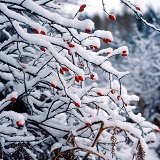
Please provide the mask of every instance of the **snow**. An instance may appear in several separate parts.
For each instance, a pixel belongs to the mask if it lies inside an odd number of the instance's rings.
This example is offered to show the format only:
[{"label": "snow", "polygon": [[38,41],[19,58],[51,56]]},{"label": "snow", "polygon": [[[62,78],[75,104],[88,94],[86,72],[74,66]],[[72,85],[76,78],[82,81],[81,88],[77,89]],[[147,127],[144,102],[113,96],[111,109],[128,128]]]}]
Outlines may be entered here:
[{"label": "snow", "polygon": [[[108,149],[111,153],[111,146],[114,140],[110,138],[115,136],[116,140],[115,155],[120,159],[130,159],[136,151],[137,144],[140,143],[147,153],[147,146],[146,142],[155,141],[155,135],[154,131],[157,127],[148,122],[140,114],[136,114],[132,111],[137,107],[131,104],[131,102],[140,100],[136,95],[129,95],[126,88],[122,85],[121,79],[129,73],[128,71],[118,71],[109,59],[114,56],[120,56],[124,58],[129,55],[128,46],[122,46],[115,49],[110,48],[101,49],[101,42],[108,43],[113,41],[112,33],[110,31],[98,30],[94,31],[94,24],[91,19],[80,20],[76,17],[72,19],[63,17],[63,7],[45,0],[36,1],[8,0],[1,0],[0,9],[4,14],[0,22],[5,23],[0,27],[9,26],[13,29],[13,33],[8,32],[6,27],[2,30],[8,39],[0,44],[1,54],[0,59],[1,63],[0,76],[2,80],[0,84],[2,94],[0,119],[1,141],[3,148],[8,143],[20,142],[24,143],[28,142],[29,146],[23,146],[29,156],[35,159],[39,159],[42,152],[48,156],[48,152],[51,152],[59,148],[60,153],[72,149],[81,148],[74,153],[84,157],[89,150],[92,159],[96,160],[97,156],[102,158],[117,159],[108,154]],[[103,87],[96,81],[100,79],[102,73],[106,78],[105,87]],[[126,145],[131,151],[126,154],[119,151],[119,143],[121,149]],[[15,10],[18,5],[18,9],[24,9],[23,15]],[[84,33],[85,29],[89,29],[91,33]],[[133,142],[128,145],[126,138]],[[20,107],[24,108],[24,111],[20,111]],[[8,153],[13,151],[12,146]],[[102,72],[97,72],[97,67]],[[46,152],[42,151],[47,148]],[[32,150],[36,150],[37,154]],[[93,75],[92,79],[90,75]]]}]

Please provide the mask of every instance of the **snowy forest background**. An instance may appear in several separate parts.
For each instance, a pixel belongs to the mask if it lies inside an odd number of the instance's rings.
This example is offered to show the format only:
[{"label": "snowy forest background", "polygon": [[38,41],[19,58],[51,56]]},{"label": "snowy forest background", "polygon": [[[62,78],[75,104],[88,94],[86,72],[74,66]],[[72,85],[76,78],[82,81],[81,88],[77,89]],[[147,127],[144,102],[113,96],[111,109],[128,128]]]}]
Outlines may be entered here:
[{"label": "snowy forest background", "polygon": [[[110,60],[114,67],[119,71],[128,71],[131,73],[124,77],[123,77],[121,82],[127,89],[129,94],[133,94],[137,95],[141,99],[137,102],[132,103],[138,107],[134,111],[135,114],[140,113],[149,121],[159,127],[160,127],[160,36],[160,32],[156,31],[151,28],[147,26],[140,20],[126,7],[122,10],[125,12],[118,15],[116,15],[116,21],[110,21],[106,15],[102,16],[96,15],[90,16],[85,13],[78,15],[79,20],[92,19],[95,24],[95,30],[104,30],[111,31],[113,35],[114,41],[108,44],[104,43],[103,42],[99,50],[104,48],[111,47],[115,49],[121,46],[128,46],[129,51],[130,55],[124,58],[124,57],[117,55],[113,56]],[[160,137],[159,133],[155,133],[157,137],[156,143],[149,143],[149,155],[148,159],[154,157],[154,160],[158,160],[160,157]],[[144,18],[150,23],[160,28],[160,20],[159,13],[156,13],[153,8],[148,8],[148,12],[144,13]],[[98,80],[95,80],[100,88],[106,87],[106,82],[108,82],[108,79],[98,67],[94,66],[96,71],[99,76]],[[7,32],[12,34],[12,28],[7,28],[5,32],[0,31],[0,44],[4,43],[6,39]],[[23,103],[20,98],[18,105],[8,105],[5,109],[5,111],[14,110],[18,111],[16,107],[20,107]],[[10,80],[10,78],[4,79],[4,74],[1,74],[0,77],[1,84],[3,84]],[[50,103],[50,99],[46,100],[46,97],[51,94],[47,93],[40,97],[42,101],[47,101],[47,103]],[[65,17],[72,18],[74,15],[68,13],[60,12]],[[33,159],[34,155],[30,153],[30,151],[26,149],[26,151]],[[5,99],[4,98],[4,94],[0,93],[1,100]],[[36,140],[40,140],[41,132],[36,138]],[[120,151],[125,152],[126,148],[121,147]],[[45,48],[40,47],[41,52],[45,52]],[[69,71],[65,68],[62,72],[67,72]],[[111,106],[115,107],[113,103],[109,102]],[[60,88],[57,87],[57,93],[59,92]],[[21,67],[25,70],[25,65]],[[24,112],[24,108],[19,112]],[[26,145],[25,147],[31,149],[31,148]],[[86,80],[89,86],[90,82]],[[74,102],[75,106],[80,104],[75,103]],[[64,1],[62,4],[57,4],[63,6]],[[25,58],[21,61],[25,62]],[[51,87],[55,87],[52,83]],[[60,119],[58,115],[56,119]],[[41,152],[41,151],[37,149],[37,152]],[[28,33],[32,32],[30,29]],[[48,84],[47,82],[43,87]],[[14,45],[15,43],[10,42]],[[15,102],[15,99],[12,100]],[[19,134],[21,135],[21,131]],[[57,12],[59,13],[58,9]],[[30,121],[27,122],[30,123]]]},{"label": "snowy forest background", "polygon": [[[111,23],[109,21],[105,16],[95,15],[91,17],[95,23],[96,28],[99,29],[109,30],[113,33],[114,37],[114,42],[108,45],[102,45],[102,49],[106,47],[111,46],[115,48],[121,45],[125,45],[129,47],[130,56],[125,59],[121,57],[114,57],[112,60],[117,69],[122,70],[127,70],[131,73],[123,78],[123,82],[128,89],[128,93],[133,93],[139,96],[141,98],[137,104],[138,107],[136,112],[140,112],[146,119],[160,127],[160,37],[159,32],[155,31],[147,26],[132,13],[129,9],[124,7],[123,12],[118,15],[116,15],[117,19],[115,22]],[[153,8],[148,7],[148,11],[143,15],[148,22],[160,27],[160,18],[159,13],[155,12]],[[158,139],[157,143],[149,145],[153,148],[160,159],[160,137],[157,133],[157,139]],[[106,78],[102,76],[99,80],[100,85],[105,86]],[[88,17],[88,15],[85,16]]]}]

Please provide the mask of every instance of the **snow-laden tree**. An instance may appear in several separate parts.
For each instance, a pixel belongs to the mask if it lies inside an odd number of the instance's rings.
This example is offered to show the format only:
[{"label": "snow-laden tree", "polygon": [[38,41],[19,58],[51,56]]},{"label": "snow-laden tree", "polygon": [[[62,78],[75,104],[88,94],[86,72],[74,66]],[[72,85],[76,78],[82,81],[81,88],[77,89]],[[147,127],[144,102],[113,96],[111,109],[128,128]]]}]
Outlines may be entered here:
[{"label": "snow-laden tree", "polygon": [[[114,68],[109,60],[116,55],[121,56],[124,58],[129,54],[127,46],[122,46],[114,50],[110,48],[99,50],[101,43],[109,43],[113,41],[112,32],[101,30],[94,30],[94,23],[88,19],[81,21],[75,18],[85,10],[86,5],[82,4],[73,18],[66,18],[61,15],[61,9],[64,14],[63,4],[53,2],[49,0],[39,0],[35,1],[29,0],[0,0],[0,24],[2,39],[0,45],[0,89],[1,93],[0,98],[0,153],[1,159],[51,159],[55,160],[60,159],[110,159],[119,159],[123,160],[128,159],[139,159],[144,160],[147,156],[147,143],[151,143],[155,141],[155,132],[159,132],[159,128],[148,122],[139,114],[134,114],[133,111],[136,107],[130,104],[134,101],[138,101],[138,97],[134,95],[128,95],[125,87],[121,84],[121,80],[128,72],[120,72]],[[103,73],[108,79],[105,87],[100,88],[96,81],[101,73]],[[122,146],[130,147],[132,149],[126,152],[121,150]],[[94,72],[96,66],[104,72],[99,73]],[[114,21],[116,17],[110,13],[109,18]],[[106,56],[103,56],[105,52]]]}]

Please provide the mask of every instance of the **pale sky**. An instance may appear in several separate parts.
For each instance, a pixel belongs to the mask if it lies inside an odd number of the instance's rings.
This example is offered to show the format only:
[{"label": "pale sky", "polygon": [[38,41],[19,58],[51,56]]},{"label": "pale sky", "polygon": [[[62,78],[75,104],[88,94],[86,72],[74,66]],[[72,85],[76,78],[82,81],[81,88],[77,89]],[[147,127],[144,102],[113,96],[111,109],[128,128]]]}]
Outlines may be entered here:
[{"label": "pale sky", "polygon": [[[140,6],[142,13],[146,11],[147,10],[147,6],[152,6],[159,14],[160,12],[160,0],[130,0],[130,2],[135,3],[137,4],[137,2]],[[121,6],[124,6],[124,4],[120,3],[120,0],[104,0],[106,7],[107,10],[111,12],[111,11],[115,13],[120,13],[122,8]],[[97,13],[97,12],[101,14],[102,12],[102,7],[101,0],[85,0],[85,1],[87,5],[88,6],[92,6],[91,8],[89,7],[88,9],[86,8],[87,13],[93,12],[91,13]]]}]

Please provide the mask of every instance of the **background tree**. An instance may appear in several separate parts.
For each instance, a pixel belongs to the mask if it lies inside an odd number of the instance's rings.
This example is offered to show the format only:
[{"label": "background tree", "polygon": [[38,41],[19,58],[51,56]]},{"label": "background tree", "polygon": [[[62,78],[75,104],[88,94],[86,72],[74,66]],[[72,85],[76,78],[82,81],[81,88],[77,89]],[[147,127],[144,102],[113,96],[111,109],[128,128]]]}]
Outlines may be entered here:
[{"label": "background tree", "polygon": [[[139,114],[134,114],[132,110],[136,108],[131,102],[138,101],[138,97],[134,95],[128,95],[126,88],[122,85],[121,80],[128,72],[120,72],[113,67],[110,58],[116,55],[125,58],[129,54],[127,46],[123,46],[116,49],[109,48],[98,50],[101,43],[110,43],[113,39],[111,32],[102,30],[94,30],[94,23],[88,19],[80,21],[76,17],[85,10],[86,5],[82,4],[73,18],[66,18],[62,16],[64,12],[61,3],[54,3],[50,0],[38,1],[14,0],[0,0],[0,23],[1,33],[5,37],[0,44],[0,81],[1,96],[0,107],[0,125],[1,145],[0,152],[1,159],[58,159],[62,158],[67,159],[130,159],[145,159],[147,156],[147,143],[152,143],[156,140],[154,132],[159,132],[159,128],[148,122]],[[99,76],[95,69],[95,66],[101,70],[108,80],[105,87],[100,87],[94,82]],[[127,154],[120,151],[120,147],[125,145],[131,149]],[[110,20],[115,20],[115,16],[108,14]]]}]

